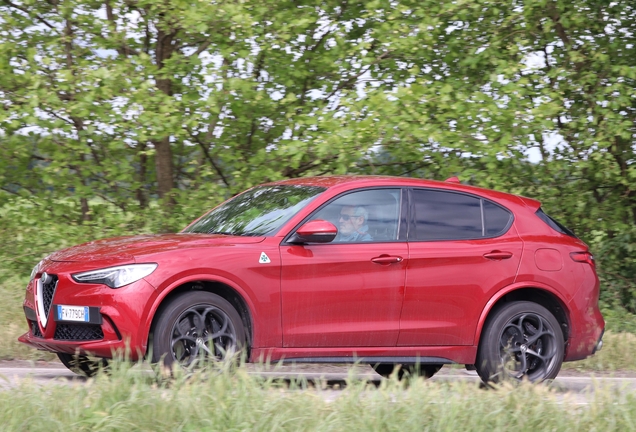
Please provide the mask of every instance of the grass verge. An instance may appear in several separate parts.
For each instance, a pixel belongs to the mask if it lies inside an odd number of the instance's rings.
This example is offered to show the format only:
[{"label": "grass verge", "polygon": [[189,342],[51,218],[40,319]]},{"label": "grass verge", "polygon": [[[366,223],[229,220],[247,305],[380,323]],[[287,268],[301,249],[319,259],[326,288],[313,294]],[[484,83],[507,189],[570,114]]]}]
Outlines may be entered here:
[{"label": "grass verge", "polygon": [[588,406],[577,405],[576,401],[544,385],[505,385],[486,390],[473,384],[434,382],[413,379],[408,386],[393,380],[384,381],[379,388],[363,382],[350,381],[344,391],[337,393],[308,387],[302,382],[292,382],[289,386],[247,375],[241,368],[234,372],[217,370],[164,380],[130,369],[128,365],[116,363],[110,375],[101,374],[85,383],[57,383],[44,387],[26,380],[11,389],[0,391],[0,420],[3,430],[54,431],[58,430],[91,431],[217,430],[336,431],[480,430],[487,431],[511,430],[522,431],[549,430],[553,431],[590,430],[617,431],[632,430],[636,421],[636,394],[605,389],[596,390]]},{"label": "grass verge", "polygon": [[564,363],[562,369],[586,371],[612,371],[625,370],[636,371],[636,335],[629,333],[613,333],[608,331],[603,337],[604,345],[601,351],[586,359],[579,361]]}]

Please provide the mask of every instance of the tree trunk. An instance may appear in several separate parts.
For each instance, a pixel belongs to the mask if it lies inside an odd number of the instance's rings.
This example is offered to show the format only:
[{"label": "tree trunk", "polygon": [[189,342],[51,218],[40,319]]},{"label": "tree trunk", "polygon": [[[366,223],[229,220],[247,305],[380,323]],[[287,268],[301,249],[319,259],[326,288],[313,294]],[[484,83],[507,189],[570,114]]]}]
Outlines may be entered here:
[{"label": "tree trunk", "polygon": [[[172,152],[170,141],[170,137],[167,136],[152,142],[155,147],[155,163],[159,198],[166,198],[174,187],[174,182]],[[156,53],[156,63],[159,70],[163,69],[166,60],[170,58],[174,51],[174,39],[177,33],[176,31],[166,32],[163,30],[158,30],[157,34]],[[156,82],[157,88],[167,96],[172,96],[172,84],[170,78],[165,78],[157,77]],[[169,206],[173,201],[169,200]]]},{"label": "tree trunk", "polygon": [[166,137],[160,140],[153,141],[155,148],[155,159],[156,175],[158,187],[158,193],[160,198],[167,197],[174,186],[172,152],[169,137]]},{"label": "tree trunk", "polygon": [[145,185],[147,182],[146,174],[147,172],[147,156],[144,152],[146,151],[146,146],[145,144],[140,147],[139,162],[140,167],[139,170],[139,175],[138,179],[140,184],[136,191],[137,198],[140,208],[145,209],[148,205],[148,195],[145,189]]},{"label": "tree trunk", "polygon": [[82,222],[87,222],[91,220],[90,211],[88,200],[87,198],[80,198],[80,202],[82,215],[81,218]]}]

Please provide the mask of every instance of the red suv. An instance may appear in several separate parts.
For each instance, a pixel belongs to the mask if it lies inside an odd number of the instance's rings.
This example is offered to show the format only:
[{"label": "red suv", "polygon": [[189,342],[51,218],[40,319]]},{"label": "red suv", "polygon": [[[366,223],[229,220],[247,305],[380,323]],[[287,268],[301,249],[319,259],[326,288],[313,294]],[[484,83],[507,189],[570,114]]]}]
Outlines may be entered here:
[{"label": "red suv", "polygon": [[56,352],[63,363],[91,374],[96,362],[87,355],[106,359],[126,349],[133,360],[147,356],[154,362],[189,366],[202,357],[218,359],[243,349],[249,361],[358,362],[371,364],[381,374],[388,375],[397,367],[430,376],[446,364],[458,363],[476,369],[483,381],[496,381],[506,376],[539,381],[556,377],[563,361],[583,360],[601,347],[604,322],[598,307],[599,285],[593,257],[580,239],[541,210],[538,200],[462,185],[455,178],[444,182],[377,176],[339,176],[294,179],[257,186],[231,199],[199,218],[178,234],[133,236],[95,241],[53,253],[34,268],[23,305],[30,330],[19,340],[38,349]]}]

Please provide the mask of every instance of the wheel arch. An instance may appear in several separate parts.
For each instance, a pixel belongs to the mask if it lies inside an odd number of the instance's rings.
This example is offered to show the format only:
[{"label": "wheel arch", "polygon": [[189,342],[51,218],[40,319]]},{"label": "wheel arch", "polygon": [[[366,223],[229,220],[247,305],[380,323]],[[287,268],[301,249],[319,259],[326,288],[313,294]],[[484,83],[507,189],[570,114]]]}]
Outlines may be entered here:
[{"label": "wheel arch", "polygon": [[144,339],[146,342],[146,354],[151,341],[152,334],[162,310],[167,305],[175,298],[187,292],[194,291],[204,291],[218,295],[230,303],[236,310],[240,316],[245,330],[247,341],[248,357],[249,359],[249,350],[252,345],[253,337],[253,326],[254,320],[252,311],[253,309],[243,293],[236,287],[225,281],[221,281],[208,276],[209,277],[198,277],[180,281],[169,288],[164,290],[154,303],[148,316],[150,317],[150,323],[146,325],[148,331]]},{"label": "wheel arch", "polygon": [[488,302],[481,315],[475,336],[475,345],[479,346],[483,330],[487,322],[503,304],[518,301],[527,301],[536,303],[544,307],[551,312],[559,323],[560,328],[563,334],[564,345],[567,349],[569,339],[571,322],[568,309],[565,302],[558,293],[548,287],[534,286],[519,286],[517,287],[512,287],[505,291],[501,291]]}]

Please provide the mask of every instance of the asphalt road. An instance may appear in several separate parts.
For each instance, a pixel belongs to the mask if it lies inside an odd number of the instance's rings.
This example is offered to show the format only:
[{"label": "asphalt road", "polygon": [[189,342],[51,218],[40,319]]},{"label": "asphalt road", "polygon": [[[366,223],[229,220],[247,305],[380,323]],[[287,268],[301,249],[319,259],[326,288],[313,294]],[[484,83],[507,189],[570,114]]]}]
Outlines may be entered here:
[{"label": "asphalt road", "polygon": [[[597,389],[618,389],[621,393],[630,392],[636,393],[636,372],[587,373],[565,370],[550,385],[556,392],[571,403],[586,404]],[[76,375],[57,362],[0,361],[0,391],[7,391],[18,385],[21,381],[30,380],[40,385],[69,384],[85,383],[88,379]],[[349,366],[345,365],[288,364],[265,370],[257,365],[246,365],[248,373],[264,377],[290,380],[303,378],[311,382],[320,381],[327,384],[324,394],[326,399],[335,399],[340,391],[345,385],[350,373]],[[446,366],[430,380],[433,381],[448,381],[473,383],[479,386],[480,380],[475,372]],[[351,373],[357,378],[380,384],[383,378],[376,374],[370,366],[358,365]],[[142,364],[139,373],[152,374],[152,370]]]}]

